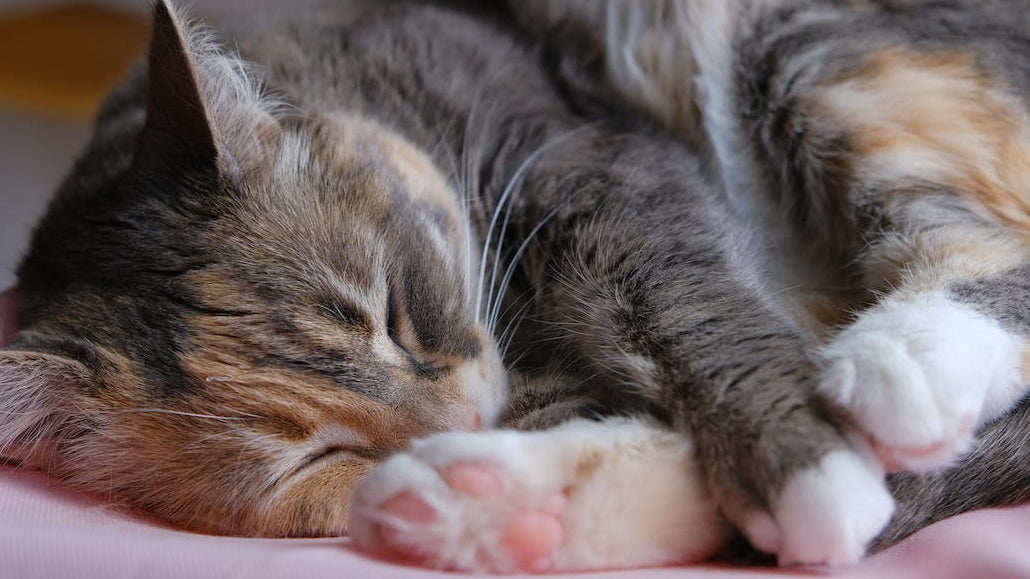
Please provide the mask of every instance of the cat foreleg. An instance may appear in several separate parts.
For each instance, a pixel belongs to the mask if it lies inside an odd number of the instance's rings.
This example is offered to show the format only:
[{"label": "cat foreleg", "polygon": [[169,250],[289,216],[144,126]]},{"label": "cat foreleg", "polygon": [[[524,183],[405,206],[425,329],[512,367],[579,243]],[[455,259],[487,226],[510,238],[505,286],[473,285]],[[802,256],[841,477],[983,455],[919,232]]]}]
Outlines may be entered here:
[{"label": "cat foreleg", "polygon": [[414,442],[410,451],[391,458],[366,478],[354,496],[351,528],[355,544],[369,552],[401,558],[436,568],[479,572],[562,571],[698,562],[710,557],[728,538],[730,530],[704,486],[695,462],[693,445],[688,439],[642,419],[609,419],[600,422],[579,420],[545,431],[450,432]]}]

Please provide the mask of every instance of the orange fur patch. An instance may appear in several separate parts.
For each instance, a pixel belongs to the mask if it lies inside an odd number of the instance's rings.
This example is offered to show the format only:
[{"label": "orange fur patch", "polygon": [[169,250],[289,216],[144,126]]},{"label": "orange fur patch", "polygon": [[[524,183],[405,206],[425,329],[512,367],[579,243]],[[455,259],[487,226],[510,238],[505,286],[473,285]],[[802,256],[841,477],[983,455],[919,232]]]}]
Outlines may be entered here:
[{"label": "orange fur patch", "polygon": [[923,53],[900,49],[890,49],[875,54],[853,72],[833,78],[818,94],[816,101],[846,128],[855,151],[862,156],[857,166],[868,173],[868,178],[876,181],[915,179],[940,183],[960,193],[986,216],[1030,237],[1030,120],[1024,109],[1001,82],[977,65],[972,55],[960,52]]},{"label": "orange fur patch", "polygon": [[896,291],[915,292],[934,291],[955,280],[985,278],[1011,269],[1030,259],[1030,249],[1017,238],[1001,230],[972,226],[956,227],[936,228],[914,234],[903,232],[884,238],[866,258],[863,274],[862,287],[879,291]]}]

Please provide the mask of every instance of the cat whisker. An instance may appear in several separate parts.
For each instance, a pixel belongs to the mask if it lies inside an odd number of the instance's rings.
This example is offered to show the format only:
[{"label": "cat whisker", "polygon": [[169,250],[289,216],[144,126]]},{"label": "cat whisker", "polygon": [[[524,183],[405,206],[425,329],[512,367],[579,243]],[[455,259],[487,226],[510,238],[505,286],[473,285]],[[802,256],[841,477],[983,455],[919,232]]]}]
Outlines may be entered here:
[{"label": "cat whisker", "polygon": [[498,293],[493,302],[494,307],[488,318],[488,327],[492,329],[495,327],[503,299],[507,292],[512,277],[522,257],[537,234],[559,211],[563,209],[572,201],[574,194],[568,197],[549,211],[531,231],[515,253],[506,270],[501,283],[498,288]]},{"label": "cat whisker", "polygon": [[211,441],[222,437],[229,438],[225,436],[229,434],[233,436],[230,438],[237,438],[239,435],[237,430],[232,428],[227,428],[224,430],[200,437],[193,441],[187,446],[184,448],[191,449],[203,448]]},{"label": "cat whisker", "polygon": [[[465,212],[466,248],[466,263],[468,282],[471,297],[472,276],[473,268],[472,245],[473,240],[471,206],[472,192],[477,188],[473,182],[473,159],[471,151],[473,147],[472,138],[472,132],[478,116],[482,87],[480,87],[473,98],[463,135],[461,151],[462,172],[461,179],[461,190]],[[475,282],[476,288],[475,317],[480,321],[484,281],[482,270]]]},{"label": "cat whisker", "polygon": [[[525,170],[555,141],[550,141],[543,144],[527,157],[518,167],[504,188],[495,208],[484,238],[480,267],[480,290],[481,294],[485,284],[487,263],[493,238],[493,234],[496,227],[502,211],[505,211],[508,200],[513,193],[516,185],[520,182]],[[510,206],[506,213],[506,217],[503,228],[498,237],[497,248],[495,254],[495,260],[492,272],[490,286],[487,296],[486,312],[491,311],[492,301],[497,270],[497,263],[500,259],[504,234],[510,218]]]},{"label": "cat whisker", "polygon": [[[468,132],[470,128],[468,122],[464,132],[461,155],[461,160],[456,159],[454,152],[448,145],[448,140],[458,120],[456,116],[448,121],[435,145],[432,150],[432,156],[437,158],[442,150],[445,154],[449,167],[451,180],[461,203],[461,208],[464,219],[464,229],[465,243],[464,250],[466,298],[469,306],[472,306],[473,287],[475,283],[472,274],[472,259],[471,255],[472,241],[472,221],[469,190],[467,183],[467,171],[458,168],[466,166],[465,156],[465,149],[468,145]],[[478,93],[474,103],[478,103]]]},{"label": "cat whisker", "polygon": [[506,358],[508,350],[513,340],[533,301],[532,299],[527,299],[512,317],[503,331],[498,338],[497,338],[502,360]]},{"label": "cat whisker", "polygon": [[249,414],[245,414],[238,416],[224,416],[208,414],[196,413],[159,408],[128,408],[112,412],[112,414],[139,413],[144,413],[167,414],[207,419],[233,421],[244,420],[248,418],[257,418],[257,416]]},{"label": "cat whisker", "polygon": [[[487,322],[492,331],[495,325],[499,299],[503,294],[500,288],[503,284],[498,289],[498,294],[494,293],[498,270],[501,259],[501,253],[504,236],[510,221],[512,206],[510,199],[521,182],[526,171],[547,151],[563,143],[577,134],[587,129],[590,125],[585,125],[559,135],[547,141],[526,157],[516,169],[506,185],[499,199],[485,236],[484,247],[484,253],[481,260],[481,276],[485,276],[486,270],[486,262],[494,231],[501,213],[505,211],[505,218],[498,236],[495,258],[490,277],[490,288],[488,292],[487,311],[488,315]],[[520,255],[517,251],[516,264]],[[505,279],[511,279],[506,274]],[[511,272],[511,265],[507,271]]]},{"label": "cat whisker", "polygon": [[531,350],[531,348],[525,348],[522,352],[518,357],[508,363],[509,367],[517,367],[525,357]]}]

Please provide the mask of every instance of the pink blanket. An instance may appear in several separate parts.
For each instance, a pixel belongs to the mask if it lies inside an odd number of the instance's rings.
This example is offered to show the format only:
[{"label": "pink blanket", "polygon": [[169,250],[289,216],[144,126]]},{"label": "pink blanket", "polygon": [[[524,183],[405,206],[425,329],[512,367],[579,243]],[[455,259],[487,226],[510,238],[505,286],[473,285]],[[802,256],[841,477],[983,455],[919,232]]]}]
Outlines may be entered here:
[{"label": "pink blanket", "polygon": [[[90,579],[147,578],[222,578],[273,579],[364,578],[409,579],[457,575],[425,571],[369,559],[352,550],[345,539],[299,540],[244,539],[207,536],[184,532],[103,505],[103,497],[86,497],[41,474],[0,466],[0,579],[46,579],[72,577]],[[807,577],[825,575],[848,578],[987,578],[1030,577],[1030,505],[970,513],[933,525],[904,542],[853,567],[831,571],[815,569],[742,569],[712,566],[622,571],[603,574],[612,578],[688,578]],[[6,343],[13,326],[10,294],[0,295],[0,344]],[[589,577],[597,574],[564,574],[559,577]]]},{"label": "pink blanket", "polygon": [[[343,539],[299,540],[245,539],[207,536],[178,531],[104,506],[99,500],[70,491],[42,474],[0,467],[0,577],[14,579],[92,578],[101,579],[140,578],[150,579],[183,578],[310,579],[349,578],[415,579],[433,577],[459,577],[453,574],[424,571],[369,559],[353,551]],[[741,569],[711,566],[622,571],[603,574],[611,579],[692,578],[806,577],[826,575],[847,578],[915,577],[941,579],[1030,577],[1030,506],[970,513],[934,525],[887,551],[850,568],[829,572],[822,570]],[[589,577],[597,574],[565,574],[558,577]]]}]

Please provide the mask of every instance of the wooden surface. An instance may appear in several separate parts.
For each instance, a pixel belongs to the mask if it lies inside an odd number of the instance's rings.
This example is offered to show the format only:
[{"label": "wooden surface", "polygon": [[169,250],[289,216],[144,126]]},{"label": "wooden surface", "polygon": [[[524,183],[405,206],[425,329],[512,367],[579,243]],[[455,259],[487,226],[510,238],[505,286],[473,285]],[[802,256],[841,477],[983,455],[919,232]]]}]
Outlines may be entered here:
[{"label": "wooden surface", "polygon": [[0,14],[0,106],[6,109],[77,118],[90,118],[105,93],[123,76],[126,69],[144,50],[149,34],[148,22],[143,17],[106,8],[69,5]]}]

